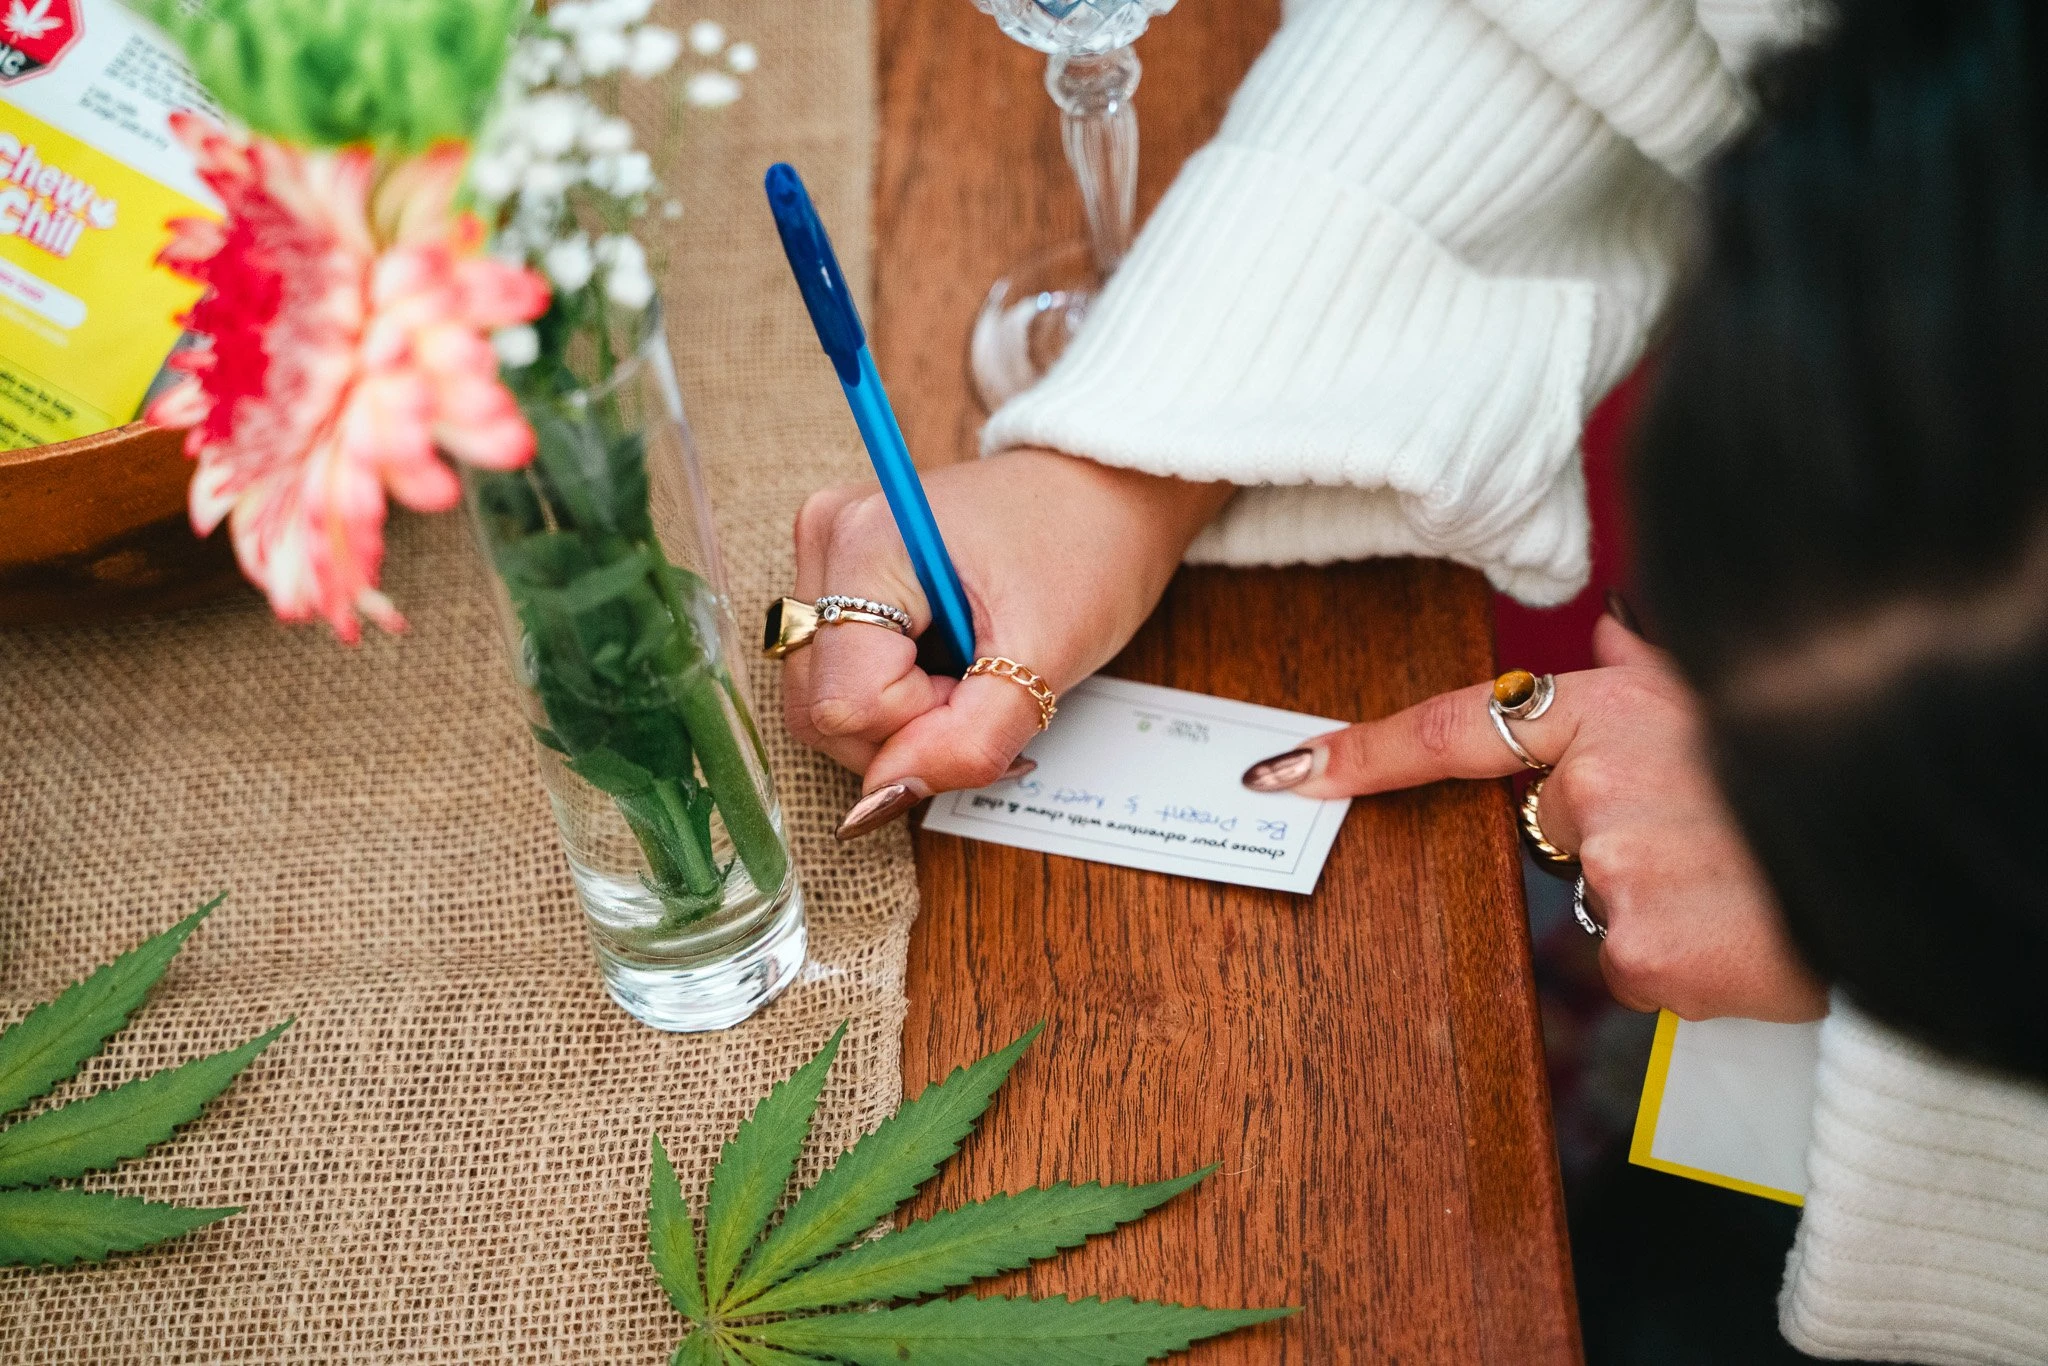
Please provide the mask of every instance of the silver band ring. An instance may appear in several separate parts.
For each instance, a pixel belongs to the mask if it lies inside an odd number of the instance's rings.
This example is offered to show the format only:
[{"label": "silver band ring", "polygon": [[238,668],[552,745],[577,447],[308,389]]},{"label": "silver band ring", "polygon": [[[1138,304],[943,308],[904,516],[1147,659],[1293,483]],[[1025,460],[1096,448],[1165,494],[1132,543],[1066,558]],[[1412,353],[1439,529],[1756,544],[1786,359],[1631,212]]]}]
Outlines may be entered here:
[{"label": "silver band ring", "polygon": [[819,614],[820,627],[848,623],[867,624],[886,628],[907,637],[912,633],[908,626],[894,617],[855,608],[834,606]]},{"label": "silver band ring", "polygon": [[904,609],[874,600],[846,595],[827,595],[814,603],[791,597],[781,598],[768,607],[764,625],[763,652],[768,658],[780,660],[809,645],[822,626],[850,622],[885,627],[908,637],[913,635],[913,621]]},{"label": "silver band ring", "polygon": [[1608,929],[1593,917],[1588,909],[1586,899],[1588,890],[1585,877],[1581,875],[1575,881],[1573,893],[1573,912],[1580,927],[1590,936],[1603,940],[1608,936]]},{"label": "silver band ring", "polygon": [[1535,720],[1544,715],[1555,701],[1556,689],[1554,675],[1536,676],[1524,670],[1510,670],[1495,680],[1487,705],[1489,717],[1504,743],[1529,770],[1548,774],[1553,766],[1536,759],[1514,735],[1509,724],[1510,720]]},{"label": "silver band ring", "polygon": [[913,634],[913,620],[907,612],[894,605],[858,596],[832,594],[820,598],[814,603],[823,624],[832,624],[842,619],[863,621],[870,617],[879,617],[906,636]]}]

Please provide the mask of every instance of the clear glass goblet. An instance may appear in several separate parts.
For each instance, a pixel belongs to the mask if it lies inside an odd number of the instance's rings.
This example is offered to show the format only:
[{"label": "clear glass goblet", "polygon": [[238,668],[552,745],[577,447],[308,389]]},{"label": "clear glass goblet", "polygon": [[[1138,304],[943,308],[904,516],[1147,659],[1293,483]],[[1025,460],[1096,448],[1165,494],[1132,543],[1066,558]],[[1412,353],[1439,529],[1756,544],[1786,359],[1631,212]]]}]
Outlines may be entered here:
[{"label": "clear glass goblet", "polygon": [[1088,222],[1088,240],[1031,259],[995,282],[977,318],[971,342],[971,368],[981,400],[990,410],[1035,383],[1059,356],[1080,325],[1088,307],[1129,248],[1133,234],[1139,141],[1133,98],[1142,67],[1131,47],[1154,16],[1171,9],[1176,0],[974,0],[1009,36],[1049,55],[1045,85],[1061,112],[1064,151],[1080,185]]}]

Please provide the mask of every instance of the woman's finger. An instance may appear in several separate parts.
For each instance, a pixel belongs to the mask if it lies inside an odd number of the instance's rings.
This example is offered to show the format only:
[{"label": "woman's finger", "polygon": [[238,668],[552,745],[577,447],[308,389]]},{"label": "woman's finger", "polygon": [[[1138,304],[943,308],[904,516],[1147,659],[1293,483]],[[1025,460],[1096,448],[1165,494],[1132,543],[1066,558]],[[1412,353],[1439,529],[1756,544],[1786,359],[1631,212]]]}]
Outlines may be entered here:
[{"label": "woman's finger", "polygon": [[[834,529],[844,508],[870,490],[860,485],[844,485],[816,491],[805,500],[794,521],[795,578],[790,595],[803,602],[812,602],[826,591],[823,586],[828,568],[828,554]],[[824,749],[827,739],[811,721],[815,668],[808,646],[786,656],[782,662],[785,721],[793,736],[808,748]]]},{"label": "woman's finger", "polygon": [[1651,667],[1667,671],[1674,668],[1669,656],[1612,616],[1604,614],[1595,624],[1592,641],[1592,651],[1596,665],[1600,667],[1623,666]]},{"label": "woman's finger", "polygon": [[[1502,739],[1488,710],[1492,684],[1483,684],[1437,696],[1389,717],[1356,725],[1307,741],[1301,748],[1260,762],[1245,773],[1244,784],[1258,791],[1291,791],[1314,798],[1353,796],[1398,790],[1451,778],[1492,779],[1521,771],[1525,766]],[[1564,754],[1576,731],[1578,713],[1572,696],[1574,675],[1558,680],[1556,701],[1541,718],[1507,723],[1516,738],[1537,761],[1552,765]]]},{"label": "woman's finger", "polygon": [[951,685],[943,704],[915,718],[884,743],[864,776],[865,797],[847,814],[838,833],[841,839],[856,838],[896,818],[918,802],[938,792],[984,787],[1002,778],[1040,728],[1040,708],[1027,691],[1010,680],[984,675],[957,682],[943,679],[932,680],[941,690]]},{"label": "woman's finger", "polygon": [[915,717],[940,704],[941,697],[930,676],[917,666],[915,641],[891,629],[863,622],[843,622],[821,626],[806,654],[810,654],[809,725],[824,740],[851,738],[880,744]]}]

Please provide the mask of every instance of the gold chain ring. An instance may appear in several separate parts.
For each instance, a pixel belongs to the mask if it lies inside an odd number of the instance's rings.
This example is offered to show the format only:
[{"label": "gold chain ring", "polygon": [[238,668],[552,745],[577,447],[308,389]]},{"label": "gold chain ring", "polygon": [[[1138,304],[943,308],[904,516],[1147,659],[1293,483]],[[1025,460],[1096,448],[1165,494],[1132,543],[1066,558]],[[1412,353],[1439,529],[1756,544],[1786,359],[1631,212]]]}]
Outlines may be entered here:
[{"label": "gold chain ring", "polygon": [[986,675],[1004,678],[1025,688],[1040,708],[1039,731],[1044,731],[1057,713],[1057,698],[1054,692],[1037,673],[1015,661],[1004,657],[980,657],[967,671],[964,678]]}]

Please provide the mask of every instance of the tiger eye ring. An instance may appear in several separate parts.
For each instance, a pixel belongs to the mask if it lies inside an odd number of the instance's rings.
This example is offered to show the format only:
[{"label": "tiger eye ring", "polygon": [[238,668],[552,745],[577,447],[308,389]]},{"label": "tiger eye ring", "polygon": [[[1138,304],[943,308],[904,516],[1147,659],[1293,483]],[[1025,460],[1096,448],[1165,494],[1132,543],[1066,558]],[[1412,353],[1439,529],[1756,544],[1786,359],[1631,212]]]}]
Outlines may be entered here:
[{"label": "tiger eye ring", "polygon": [[1553,675],[1536,676],[1529,671],[1517,669],[1502,673],[1494,682],[1487,706],[1490,719],[1504,743],[1529,770],[1547,773],[1551,766],[1535,758],[1514,734],[1509,724],[1512,720],[1536,720],[1546,713],[1555,699],[1555,680]]}]

